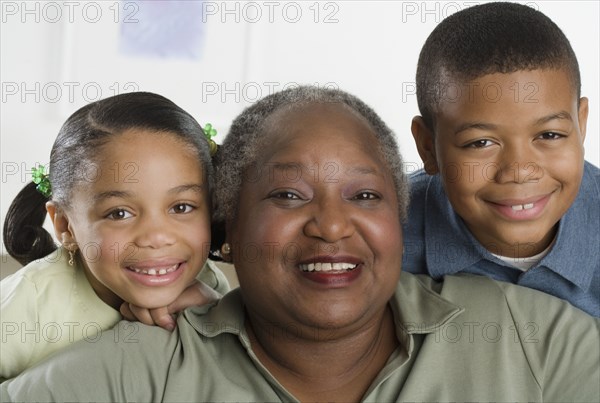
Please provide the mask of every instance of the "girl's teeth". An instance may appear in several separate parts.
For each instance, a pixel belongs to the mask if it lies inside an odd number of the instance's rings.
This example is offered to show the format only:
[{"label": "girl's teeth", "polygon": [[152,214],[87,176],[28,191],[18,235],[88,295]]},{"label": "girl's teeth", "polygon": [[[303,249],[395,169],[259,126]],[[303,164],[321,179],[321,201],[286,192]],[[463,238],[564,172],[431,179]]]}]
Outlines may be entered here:
[{"label": "girl's teeth", "polygon": [[511,206],[514,211],[528,210],[534,207],[534,203],[530,203],[522,205],[517,205]]},{"label": "girl's teeth", "polygon": [[338,271],[351,270],[356,268],[357,264],[345,263],[324,263],[316,262],[318,263],[302,264],[300,266],[301,270],[306,272],[319,271],[325,272],[334,271]]},{"label": "girl's teeth", "polygon": [[149,269],[142,269],[131,267],[130,269],[138,273],[155,276],[158,275],[164,275],[168,273],[170,273],[176,270],[179,266],[179,264],[175,264],[167,268],[163,268],[157,269],[153,268]]}]

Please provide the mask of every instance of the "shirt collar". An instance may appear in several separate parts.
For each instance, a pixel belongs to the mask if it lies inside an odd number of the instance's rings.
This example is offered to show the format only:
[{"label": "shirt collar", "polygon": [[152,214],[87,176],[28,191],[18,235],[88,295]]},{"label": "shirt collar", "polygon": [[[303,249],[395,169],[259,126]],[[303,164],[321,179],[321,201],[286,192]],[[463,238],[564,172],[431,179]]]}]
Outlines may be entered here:
[{"label": "shirt collar", "polygon": [[423,284],[421,280],[434,281],[431,277],[414,275],[403,271],[396,292],[390,302],[396,325],[396,332],[400,341],[412,351],[412,346],[405,342],[409,335],[416,334],[427,334],[435,331],[462,313],[464,309],[448,300]]},{"label": "shirt collar", "polygon": [[472,235],[460,217],[456,214],[449,201],[443,188],[439,175],[435,175],[430,178],[425,195],[425,245],[426,263],[430,274],[434,277],[438,277],[456,273],[476,263],[484,258],[487,252]]},{"label": "shirt collar", "polygon": [[545,266],[585,290],[589,288],[595,272],[600,271],[600,231],[599,227],[600,221],[600,191],[597,178],[600,174],[599,170],[591,164],[586,162],[583,177],[577,197],[560,221],[555,245],[545,257],[540,261],[539,266]]},{"label": "shirt collar", "polygon": [[189,308],[184,311],[186,318],[199,334],[209,338],[215,337],[223,333],[230,333],[238,336],[246,334],[244,327],[245,316],[241,294],[238,287],[228,293],[214,304]]},{"label": "shirt collar", "polygon": [[[588,290],[595,271],[600,270],[599,232],[598,227],[600,220],[600,192],[598,181],[593,175],[599,176],[598,168],[586,162],[582,182],[577,197],[560,221],[555,244],[548,254],[537,265],[546,267],[583,289]],[[463,221],[454,211],[446,195],[438,175],[433,175],[429,182],[425,199],[425,232],[426,260],[429,272],[434,278],[458,272],[484,259],[503,265],[507,264],[495,257],[478,242],[467,228]]]},{"label": "shirt collar", "polygon": [[[462,308],[447,300],[432,290],[425,287],[418,276],[403,271],[395,293],[390,301],[396,326],[396,332],[402,343],[408,335],[430,333],[434,331],[463,312]],[[195,328],[198,333],[210,338],[226,333],[234,334],[243,339],[244,345],[247,338],[244,326],[245,316],[240,289],[236,288],[228,293],[219,301],[211,306],[197,307],[190,308],[184,311],[187,321]]]}]

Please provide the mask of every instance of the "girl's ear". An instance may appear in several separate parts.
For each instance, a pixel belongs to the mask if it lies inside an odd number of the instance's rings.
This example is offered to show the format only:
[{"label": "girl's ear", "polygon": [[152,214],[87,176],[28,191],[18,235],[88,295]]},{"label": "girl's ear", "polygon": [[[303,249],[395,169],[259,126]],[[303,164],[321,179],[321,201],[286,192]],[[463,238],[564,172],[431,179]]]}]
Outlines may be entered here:
[{"label": "girl's ear", "polygon": [[46,209],[52,221],[56,237],[64,247],[70,250],[76,249],[76,240],[69,224],[69,218],[64,212],[64,210],[57,206],[55,202],[50,201],[46,203]]},{"label": "girl's ear", "polygon": [[415,116],[412,121],[411,130],[420,156],[424,164],[424,169],[429,175],[433,175],[439,172],[438,164],[435,149],[434,136],[432,132],[426,125],[422,117],[420,116]]}]

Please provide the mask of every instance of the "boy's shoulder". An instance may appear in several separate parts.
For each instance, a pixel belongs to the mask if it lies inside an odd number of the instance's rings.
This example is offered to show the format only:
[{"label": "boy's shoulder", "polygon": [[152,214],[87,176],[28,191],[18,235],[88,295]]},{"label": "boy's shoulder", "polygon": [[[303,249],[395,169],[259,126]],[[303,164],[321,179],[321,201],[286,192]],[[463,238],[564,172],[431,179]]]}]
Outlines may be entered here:
[{"label": "boy's shoulder", "polygon": [[586,181],[590,181],[596,185],[596,189],[598,197],[600,197],[600,168],[585,160],[584,165],[584,175],[583,179],[584,185]]},{"label": "boy's shoulder", "polygon": [[425,190],[434,177],[434,176],[427,174],[423,168],[413,172],[408,175],[408,179],[410,184],[410,188],[411,196],[413,192],[419,192]]},{"label": "boy's shoulder", "polygon": [[428,175],[422,168],[408,175],[410,200],[409,207],[409,221],[411,221],[411,225],[418,221],[422,221],[425,208],[426,199],[431,198],[431,188],[441,188],[441,183],[438,184],[439,180],[438,175]]}]

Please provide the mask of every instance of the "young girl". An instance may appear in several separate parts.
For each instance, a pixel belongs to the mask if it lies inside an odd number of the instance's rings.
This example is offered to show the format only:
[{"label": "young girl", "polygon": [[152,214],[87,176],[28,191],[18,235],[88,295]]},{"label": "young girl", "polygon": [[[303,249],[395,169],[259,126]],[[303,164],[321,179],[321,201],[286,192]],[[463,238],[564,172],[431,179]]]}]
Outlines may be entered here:
[{"label": "young girl", "polygon": [[[229,287],[224,275],[213,265],[205,264],[210,247],[210,230],[212,171],[209,141],[194,118],[169,100],[156,94],[139,92],[119,95],[87,105],[70,116],[61,129],[51,152],[48,178],[38,169],[35,181],[24,188],[10,206],[4,228],[4,239],[8,252],[26,267],[1,281],[1,309],[0,378],[14,377],[52,352],[81,339],[93,342],[102,331],[115,325],[121,318],[119,309],[130,315],[132,311],[144,323],[158,323],[178,296],[200,291],[206,303],[217,297],[213,289],[221,293],[227,292]],[[48,212],[61,247],[57,249],[51,236],[41,227]],[[138,324],[132,324],[130,334],[121,336],[134,342]],[[171,329],[174,323],[167,313],[168,322],[160,325]],[[197,282],[196,277],[209,286]]]}]

